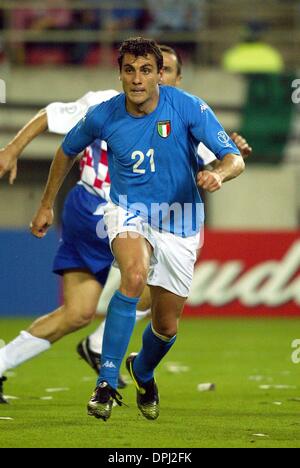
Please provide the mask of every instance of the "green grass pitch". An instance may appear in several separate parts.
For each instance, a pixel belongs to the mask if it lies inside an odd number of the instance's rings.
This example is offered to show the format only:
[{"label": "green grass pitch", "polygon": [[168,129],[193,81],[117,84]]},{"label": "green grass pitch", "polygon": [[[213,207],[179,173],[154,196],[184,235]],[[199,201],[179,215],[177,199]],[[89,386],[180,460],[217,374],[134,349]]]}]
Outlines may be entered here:
[{"label": "green grass pitch", "polygon": [[[130,407],[114,408],[111,419],[105,423],[86,415],[86,405],[94,386],[96,376],[86,363],[78,359],[74,350],[78,341],[94,328],[82,330],[63,339],[49,351],[14,370],[15,375],[10,376],[5,386],[5,394],[18,397],[7,405],[0,405],[0,447],[60,447],[133,448],[148,447],[152,448],[231,447],[300,447],[300,364],[293,364],[291,360],[291,342],[300,337],[300,319],[183,319],[181,325],[177,343],[158,369],[156,374],[161,398],[161,415],[157,421],[147,421],[140,416],[135,405],[135,391],[132,385],[122,391],[125,403]],[[0,319],[0,339],[7,341],[29,325],[29,320]],[[128,351],[138,350],[145,321],[137,326]],[[206,382],[216,383],[216,391],[198,392],[197,385]],[[49,393],[46,388],[64,388],[64,391]],[[40,397],[53,397],[49,401]]]}]

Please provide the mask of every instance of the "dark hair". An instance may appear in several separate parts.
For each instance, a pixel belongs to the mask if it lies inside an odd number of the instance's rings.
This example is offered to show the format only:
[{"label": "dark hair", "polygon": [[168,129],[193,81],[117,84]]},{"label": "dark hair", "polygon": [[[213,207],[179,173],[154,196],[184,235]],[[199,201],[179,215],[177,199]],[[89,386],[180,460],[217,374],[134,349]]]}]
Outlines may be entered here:
[{"label": "dark hair", "polygon": [[176,57],[177,65],[177,76],[180,76],[182,71],[182,59],[180,55],[176,50],[169,46],[165,45],[160,45],[160,44],[158,45],[161,51],[161,52],[165,52],[173,55]]},{"label": "dark hair", "polygon": [[157,67],[159,72],[163,67],[163,57],[160,49],[155,40],[140,37],[130,38],[124,41],[121,45],[119,49],[118,63],[121,71],[122,66],[123,58],[126,53],[134,55],[136,57],[140,56],[145,57],[149,54],[151,54],[155,56]]}]

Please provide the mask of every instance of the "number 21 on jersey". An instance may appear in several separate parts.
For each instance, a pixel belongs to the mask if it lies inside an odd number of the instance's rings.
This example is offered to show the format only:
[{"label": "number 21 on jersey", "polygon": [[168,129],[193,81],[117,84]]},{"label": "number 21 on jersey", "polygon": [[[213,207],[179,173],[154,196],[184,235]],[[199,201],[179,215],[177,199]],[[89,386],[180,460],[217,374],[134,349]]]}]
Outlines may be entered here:
[{"label": "number 21 on jersey", "polygon": [[[143,163],[145,159],[145,154],[141,151],[134,151],[132,154],[131,159],[134,160],[138,159],[137,161],[133,166],[133,172],[139,174],[144,174],[146,173],[146,169],[140,168],[140,167]],[[154,150],[154,149],[151,148],[146,154],[146,156],[150,158],[150,170],[151,172],[155,172]]]}]

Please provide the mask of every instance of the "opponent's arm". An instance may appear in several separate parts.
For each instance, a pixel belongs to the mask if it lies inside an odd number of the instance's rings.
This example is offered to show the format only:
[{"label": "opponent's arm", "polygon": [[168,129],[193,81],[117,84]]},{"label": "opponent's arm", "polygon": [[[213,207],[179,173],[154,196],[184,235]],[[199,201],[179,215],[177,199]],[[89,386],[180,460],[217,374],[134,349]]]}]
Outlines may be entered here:
[{"label": "opponent's arm", "polygon": [[248,143],[246,139],[241,135],[236,132],[232,132],[230,136],[231,138],[238,148],[244,160],[246,160],[252,153],[252,148]]},{"label": "opponent's arm", "polygon": [[17,174],[17,159],[30,142],[39,135],[48,129],[47,116],[46,110],[42,109],[29,121],[7,145],[6,147],[0,150],[0,179],[7,173],[9,173],[9,183],[13,184]]},{"label": "opponent's arm", "polygon": [[[46,108],[41,110],[22,128],[11,142],[4,148],[0,150],[0,178],[4,175],[9,172],[10,174],[9,180],[12,185],[17,175],[17,159],[32,140],[42,133],[48,130],[53,133],[61,134],[63,135],[69,132],[79,120],[83,117],[87,110],[89,105],[89,101],[88,97],[90,93],[74,102],[64,103],[56,102],[49,104]],[[100,101],[102,97],[106,96],[107,92],[104,92],[104,95],[97,93],[96,99]],[[114,90],[109,93],[115,94]]]},{"label": "opponent's arm", "polygon": [[[242,157],[243,157],[244,161],[252,154],[252,149],[245,138],[236,132],[233,132],[230,136],[233,141],[236,145],[240,152]],[[210,161],[209,165],[211,169],[215,169],[222,163],[217,159]]]},{"label": "opponent's arm", "polygon": [[243,172],[245,168],[245,164],[243,158],[237,154],[227,153],[221,161],[218,161],[217,167],[212,170],[206,170],[200,171],[197,175],[197,185],[203,189],[209,192],[214,192],[220,189],[223,183],[233,179],[239,176]]},{"label": "opponent's arm", "polygon": [[51,165],[47,182],[40,204],[40,206],[30,225],[31,231],[34,236],[41,238],[45,236],[50,226],[52,225],[54,216],[53,211],[54,202],[61,186],[64,180],[74,163],[76,159],[67,157],[60,146],[56,153],[53,161]]}]

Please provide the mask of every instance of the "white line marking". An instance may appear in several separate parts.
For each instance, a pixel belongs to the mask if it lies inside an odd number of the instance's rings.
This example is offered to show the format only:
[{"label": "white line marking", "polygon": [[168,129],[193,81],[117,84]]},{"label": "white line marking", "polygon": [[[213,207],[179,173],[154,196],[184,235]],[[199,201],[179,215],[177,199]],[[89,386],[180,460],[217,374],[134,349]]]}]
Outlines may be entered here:
[{"label": "white line marking", "polygon": [[49,393],[60,392],[68,391],[71,389],[67,387],[59,387],[57,388],[46,388],[45,391]]}]

